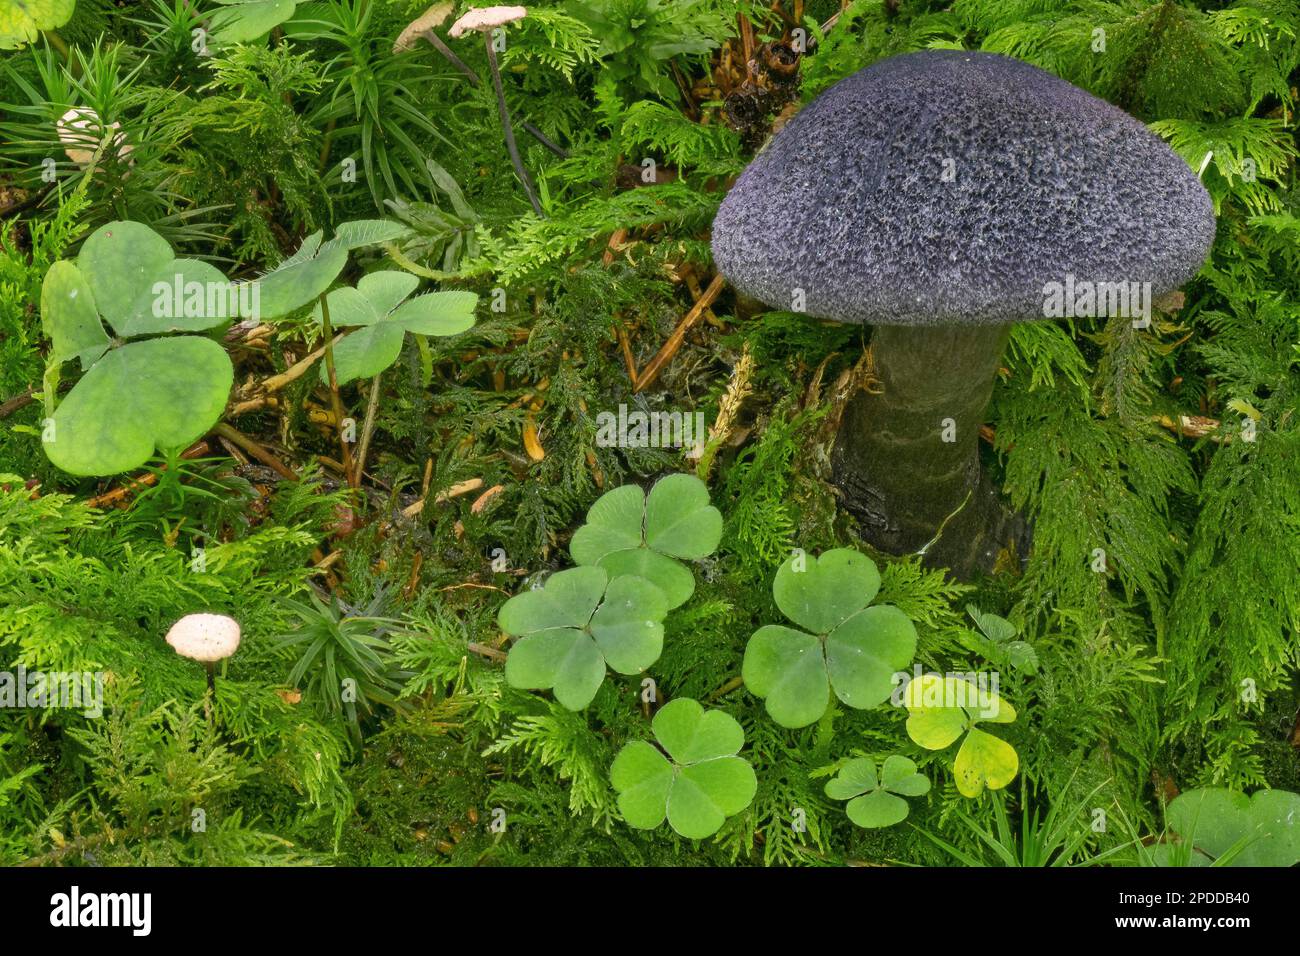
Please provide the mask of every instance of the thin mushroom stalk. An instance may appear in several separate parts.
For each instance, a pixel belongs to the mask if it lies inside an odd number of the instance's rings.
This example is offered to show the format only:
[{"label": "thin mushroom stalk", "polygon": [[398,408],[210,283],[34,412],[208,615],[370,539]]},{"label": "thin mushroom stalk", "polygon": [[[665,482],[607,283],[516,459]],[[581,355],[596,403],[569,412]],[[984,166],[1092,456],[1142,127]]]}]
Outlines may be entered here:
[{"label": "thin mushroom stalk", "polygon": [[205,663],[205,668],[207,683],[207,687],[204,704],[205,714],[205,718],[211,723],[213,719],[213,715],[216,698],[215,679],[215,663],[210,661]]},{"label": "thin mushroom stalk", "polygon": [[[416,39],[424,39],[444,60],[451,65],[476,89],[481,86],[481,79],[435,32],[434,27],[439,26],[451,13],[451,4],[443,3],[432,6],[404,30],[393,47],[393,52],[398,53],[411,49]],[[526,120],[521,120],[519,125],[542,145],[560,159],[568,159],[568,151],[551,140],[534,124]]]},{"label": "thin mushroom stalk", "polygon": [[523,164],[516,141],[508,108],[506,102],[496,53],[490,32],[483,32],[485,47],[507,148],[515,171],[523,186],[534,212],[540,217],[545,216],[528,173]]},{"label": "thin mushroom stalk", "polygon": [[[505,95],[492,34],[495,29],[526,18],[528,10],[521,6],[492,6],[481,8],[470,8],[449,28],[449,36],[455,39],[469,32],[478,32],[482,35],[505,141],[512,165],[534,211],[540,217],[544,217],[544,213],[519,151]],[[431,8],[426,17],[435,16],[435,8]],[[466,68],[461,71],[468,76],[473,74]],[[424,26],[428,26],[431,20],[425,20]]]}]

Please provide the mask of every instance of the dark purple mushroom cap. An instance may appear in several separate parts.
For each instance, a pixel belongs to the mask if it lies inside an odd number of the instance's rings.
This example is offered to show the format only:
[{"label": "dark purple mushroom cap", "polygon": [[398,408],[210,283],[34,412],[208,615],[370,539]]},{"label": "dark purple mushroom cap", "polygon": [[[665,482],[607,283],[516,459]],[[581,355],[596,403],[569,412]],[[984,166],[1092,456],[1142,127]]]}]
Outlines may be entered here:
[{"label": "dark purple mushroom cap", "polygon": [[1029,64],[993,53],[935,50],[895,56],[863,69],[826,90],[792,119],[743,172],[721,205],[713,226],[712,248],[717,266],[738,290],[777,308],[793,308],[795,290],[803,289],[804,313],[844,322],[905,325],[992,324],[1043,318],[1048,283],[1149,283],[1153,297],[1176,288],[1197,273],[1216,235],[1212,201],[1192,168],[1138,120],[1090,94]]}]

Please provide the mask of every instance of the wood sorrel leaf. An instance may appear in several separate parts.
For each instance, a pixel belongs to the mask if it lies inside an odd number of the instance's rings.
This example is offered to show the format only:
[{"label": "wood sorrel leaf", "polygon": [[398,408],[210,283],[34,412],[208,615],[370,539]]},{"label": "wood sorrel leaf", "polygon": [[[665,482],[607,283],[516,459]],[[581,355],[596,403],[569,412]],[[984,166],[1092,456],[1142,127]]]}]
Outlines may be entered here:
[{"label": "wood sorrel leaf", "polygon": [[1008,785],[1014,778],[1018,770],[1018,756],[1014,748],[1001,739],[972,726],[958,752],[954,767],[955,780],[959,792],[968,797],[978,796],[986,786],[990,789],[1000,789]]},{"label": "wood sorrel leaf", "polygon": [[44,279],[41,296],[41,311],[45,332],[52,344],[50,359],[61,362],[74,358],[80,359],[83,368],[89,368],[111,344],[96,307],[92,290],[77,265],[70,261],[58,261],[51,266]]},{"label": "wood sorrel leaf", "polygon": [[788,617],[814,633],[779,625],[768,625],[755,632],[747,646],[741,672],[747,687],[757,696],[764,698],[768,712],[781,726],[800,727],[813,723],[824,714],[832,691],[845,704],[858,710],[874,706],[888,699],[895,685],[894,675],[910,662],[917,646],[915,628],[905,614],[891,605],[866,606],[877,592],[880,580],[873,561],[851,549],[834,549],[818,558],[794,555],[779,567],[772,587],[776,603]]},{"label": "wood sorrel leaf", "polygon": [[846,806],[847,815],[856,825],[866,828],[886,827],[902,821],[910,811],[906,801],[895,794],[920,795],[929,790],[929,780],[917,772],[915,763],[909,759],[898,755],[892,755],[885,760],[878,777],[874,761],[868,758],[856,758],[845,763],[836,776],[827,782],[824,791],[829,798],[849,801]]},{"label": "wood sorrel leaf", "polygon": [[132,221],[115,221],[100,227],[86,239],[78,256],[77,264],[92,289],[99,312],[119,334],[127,334],[125,326],[141,296],[146,295],[159,273],[175,259],[168,242],[147,226]]},{"label": "wood sorrel leaf", "polygon": [[658,659],[662,650],[663,632],[662,622],[667,610],[662,593],[650,582],[631,576],[610,581],[601,567],[579,567],[553,574],[542,589],[525,592],[509,599],[498,612],[498,623],[506,632],[519,637],[507,656],[506,679],[514,687],[543,690],[554,688],[556,699],[569,710],[581,710],[591,702],[605,677],[606,665],[620,673],[637,674]]},{"label": "wood sorrel leaf", "polygon": [[758,785],[751,764],[736,755],[744,743],[743,731],[735,719],[721,711],[707,711],[696,701],[680,697],[661,708],[652,722],[653,733],[670,758],[645,741],[632,741],[621,750],[611,767],[611,782],[618,794],[618,804],[626,822],[634,828],[649,829],[660,825],[666,818],[674,830],[688,838],[701,839],[716,833],[726,819],[750,805]]},{"label": "wood sorrel leaf", "polygon": [[[1290,867],[1300,863],[1300,795],[1284,790],[1259,790],[1249,797],[1242,793],[1221,788],[1198,788],[1182,792],[1168,806],[1166,814],[1169,827],[1199,852],[1217,861],[1218,865]],[[1157,853],[1157,859],[1167,863],[1168,853]]]},{"label": "wood sorrel leaf", "polygon": [[108,352],[77,383],[54,413],[51,433],[42,441],[48,457],[57,467],[76,475],[110,475],[142,465],[157,449],[178,450],[198,439],[219,420],[233,383],[233,366],[221,345],[196,336],[177,336],[131,343]]},{"label": "wood sorrel leaf", "polygon": [[694,559],[706,556],[716,548],[721,536],[721,514],[708,503],[707,487],[693,475],[679,474],[660,479],[647,495],[636,485],[625,485],[603,494],[590,508],[586,522],[573,536],[569,552],[579,565],[599,565],[615,576],[632,572],[651,581],[663,591],[671,609],[680,606],[694,593],[694,575],[672,558]]}]

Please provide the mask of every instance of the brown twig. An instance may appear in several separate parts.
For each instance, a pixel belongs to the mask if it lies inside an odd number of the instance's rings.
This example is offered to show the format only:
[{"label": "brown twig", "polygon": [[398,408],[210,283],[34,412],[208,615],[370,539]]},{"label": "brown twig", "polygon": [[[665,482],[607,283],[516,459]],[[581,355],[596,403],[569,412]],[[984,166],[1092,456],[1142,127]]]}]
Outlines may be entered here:
[{"label": "brown twig", "polygon": [[260,444],[225,422],[217,423],[213,431],[218,435],[228,440],[261,462],[274,470],[288,481],[299,481],[298,475],[289,468]]},{"label": "brown twig", "polygon": [[343,338],[345,334],[341,333],[334,338],[291,366],[282,373],[272,376],[261,383],[260,389],[265,392],[271,392],[278,391],[299,378],[329,349]]},{"label": "brown twig", "polygon": [[[483,480],[479,478],[473,478],[455,484],[445,491],[438,494],[435,498],[435,505],[479,489],[483,484]],[[408,506],[401,511],[406,518],[414,517],[422,512],[427,498],[427,485],[426,487],[426,496]]]},{"label": "brown twig", "polygon": [[498,662],[506,662],[508,654],[496,648],[476,642],[470,642],[467,646],[470,651]]},{"label": "brown twig", "polygon": [[719,273],[713,279],[702,295],[674,330],[662,347],[640,372],[634,391],[641,392],[654,381],[662,369],[675,355],[683,343],[686,335],[721,292],[724,281],[723,276]]},{"label": "brown twig", "polygon": [[635,392],[639,376],[626,327],[621,322],[617,329],[617,334],[622,356],[626,366],[630,381]]},{"label": "brown twig", "polygon": [[3,402],[0,406],[0,419],[4,418],[34,402],[34,391],[33,387],[28,387],[25,391]]},{"label": "brown twig", "polygon": [[372,380],[362,432],[358,448],[356,470],[359,481],[363,474],[375,425],[380,396],[382,372],[375,375]]}]

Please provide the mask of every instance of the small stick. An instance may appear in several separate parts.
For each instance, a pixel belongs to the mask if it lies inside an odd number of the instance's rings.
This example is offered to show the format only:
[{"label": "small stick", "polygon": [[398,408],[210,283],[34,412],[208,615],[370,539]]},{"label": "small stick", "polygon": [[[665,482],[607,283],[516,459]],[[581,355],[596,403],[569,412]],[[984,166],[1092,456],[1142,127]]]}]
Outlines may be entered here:
[{"label": "small stick", "polygon": [[519,177],[535,213],[540,217],[545,217],[527,172],[524,167],[517,147],[501,80],[497,58],[490,33],[483,31],[489,66],[497,99],[499,112],[508,151],[516,173]]},{"label": "small stick", "polygon": [[288,368],[285,372],[272,376],[261,383],[262,390],[268,392],[278,391],[299,378],[333,345],[338,343],[345,335],[341,333],[331,341],[311,353]]},{"label": "small stick", "polygon": [[411,570],[402,592],[404,597],[408,600],[413,596],[419,583],[423,560],[423,553],[417,550],[414,554]]},{"label": "small stick", "polygon": [[5,418],[29,404],[34,403],[34,388],[29,386],[25,391],[3,402],[0,406],[0,419]]},{"label": "small stick", "polygon": [[629,337],[625,325],[621,323],[618,327],[617,334],[622,354],[630,380],[635,392],[638,380],[638,371],[636,367],[635,359],[631,349]]},{"label": "small stick", "polygon": [[507,660],[507,654],[496,648],[476,642],[470,642],[467,646],[470,651],[498,662],[503,662]]},{"label": "small stick", "polygon": [[[699,299],[703,293],[693,269],[688,268],[685,272],[684,279],[691,294],[694,298]],[[723,324],[717,317],[710,308],[704,311],[704,317],[711,325],[722,328]]]},{"label": "small stick", "polygon": [[656,378],[663,367],[672,359],[683,343],[685,336],[717,297],[721,290],[724,282],[723,276],[720,272],[713,279],[703,294],[674,330],[662,347],[642,370],[634,388],[635,392],[643,391]]},{"label": "small stick", "polygon": [[375,375],[372,381],[363,428],[358,450],[356,469],[359,481],[364,471],[370,443],[375,425],[380,396],[382,372]]},{"label": "small stick", "polygon": [[218,435],[230,441],[264,464],[270,467],[287,480],[298,481],[298,475],[289,468],[262,446],[227,423],[222,422],[217,424],[213,430]]},{"label": "small stick", "polygon": [[[448,490],[439,494],[435,498],[435,504],[442,503],[453,498],[458,497],[481,488],[483,484],[482,478],[473,478],[452,485]],[[409,518],[414,517],[422,512],[427,498],[422,498],[403,509],[402,514]]]},{"label": "small stick", "polygon": [[738,676],[731,679],[711,694],[709,696],[708,700],[713,701],[733,691],[743,685],[744,681],[742,676]]},{"label": "small stick", "polygon": [[749,67],[748,65],[754,54],[754,44],[755,40],[752,26],[744,14],[737,14],[738,22],[746,73],[748,75]]}]

